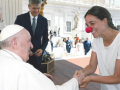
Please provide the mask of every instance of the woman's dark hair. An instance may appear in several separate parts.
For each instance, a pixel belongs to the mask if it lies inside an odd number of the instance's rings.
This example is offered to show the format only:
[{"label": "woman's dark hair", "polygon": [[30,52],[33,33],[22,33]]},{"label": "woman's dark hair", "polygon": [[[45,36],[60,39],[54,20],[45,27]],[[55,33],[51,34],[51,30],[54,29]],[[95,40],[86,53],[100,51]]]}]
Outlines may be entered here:
[{"label": "woman's dark hair", "polygon": [[107,18],[108,24],[108,26],[112,28],[113,29],[118,30],[114,25],[112,21],[111,15],[107,9],[99,6],[93,6],[92,8],[87,11],[84,17],[85,19],[87,15],[92,15],[97,17],[98,19],[103,20],[105,18]]}]

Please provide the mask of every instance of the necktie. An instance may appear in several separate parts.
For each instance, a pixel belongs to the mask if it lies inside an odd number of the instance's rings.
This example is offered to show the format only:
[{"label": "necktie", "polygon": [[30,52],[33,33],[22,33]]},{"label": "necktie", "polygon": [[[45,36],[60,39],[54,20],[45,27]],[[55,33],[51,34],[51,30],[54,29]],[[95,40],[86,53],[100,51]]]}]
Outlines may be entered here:
[{"label": "necktie", "polygon": [[35,18],[34,16],[32,26],[33,34],[34,36],[36,26],[35,19]]}]

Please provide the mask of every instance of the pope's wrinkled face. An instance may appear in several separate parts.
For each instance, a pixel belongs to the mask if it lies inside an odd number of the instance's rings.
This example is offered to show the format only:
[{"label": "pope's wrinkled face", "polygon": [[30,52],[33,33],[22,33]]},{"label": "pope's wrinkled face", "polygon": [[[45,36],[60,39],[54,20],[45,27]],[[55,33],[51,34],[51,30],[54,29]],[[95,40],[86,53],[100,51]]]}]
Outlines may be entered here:
[{"label": "pope's wrinkled face", "polygon": [[86,25],[90,27],[92,27],[92,33],[94,37],[94,38],[99,37],[101,37],[103,35],[107,25],[107,19],[105,18],[102,20],[101,20],[96,17],[92,15],[87,15],[85,18]]},{"label": "pope's wrinkled face", "polygon": [[28,31],[24,29],[23,31],[22,29],[22,36],[20,40],[20,48],[21,56],[24,62],[25,61],[26,62],[29,58],[30,50],[31,48],[32,50],[33,46],[31,42],[31,37]]},{"label": "pope's wrinkled face", "polygon": [[37,4],[30,4],[32,5],[28,5],[29,9],[31,14],[35,17],[39,15],[40,11],[41,4],[35,5]]}]

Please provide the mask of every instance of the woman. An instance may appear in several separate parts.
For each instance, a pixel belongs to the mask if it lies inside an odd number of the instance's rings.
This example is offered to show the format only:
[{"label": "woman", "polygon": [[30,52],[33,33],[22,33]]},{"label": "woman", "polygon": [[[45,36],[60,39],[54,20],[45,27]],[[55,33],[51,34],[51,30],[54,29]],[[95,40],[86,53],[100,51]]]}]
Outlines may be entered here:
[{"label": "woman", "polygon": [[66,50],[66,38],[63,38],[63,42],[62,45],[65,52]]},{"label": "woman", "polygon": [[77,43],[78,43],[79,37],[78,38],[77,33],[75,38],[74,36],[75,42],[75,48]]},{"label": "woman", "polygon": [[[102,7],[98,6],[94,6],[89,10],[88,10],[84,17],[85,17],[85,21],[87,26],[92,27],[92,34],[94,37],[95,38],[93,42],[93,50],[91,55],[91,59],[90,60],[89,65],[87,65],[84,69],[79,71],[79,74],[83,72],[86,77],[81,81],[80,87],[86,87],[87,84],[92,81],[93,82],[97,82],[102,83],[101,88],[101,90],[120,90],[120,34],[118,30],[117,32],[117,29],[113,24],[111,16],[108,10]],[[99,76],[87,76],[94,73],[97,67],[98,64],[101,77]]]},{"label": "woman", "polygon": [[83,46],[82,39],[79,39],[79,40],[76,46],[77,46],[76,51],[77,49],[76,54],[76,55],[80,55],[80,56],[84,55],[84,50]]}]

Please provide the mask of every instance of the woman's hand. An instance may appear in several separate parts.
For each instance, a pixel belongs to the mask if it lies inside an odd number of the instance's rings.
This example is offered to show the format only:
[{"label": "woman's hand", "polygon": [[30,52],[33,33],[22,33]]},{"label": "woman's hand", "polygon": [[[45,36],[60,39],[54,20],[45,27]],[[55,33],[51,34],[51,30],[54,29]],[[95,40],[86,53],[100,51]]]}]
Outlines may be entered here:
[{"label": "woman's hand", "polygon": [[92,81],[92,80],[91,76],[86,76],[81,82],[80,80],[80,85],[79,83],[80,88],[85,88],[88,84],[88,83]]}]

